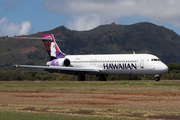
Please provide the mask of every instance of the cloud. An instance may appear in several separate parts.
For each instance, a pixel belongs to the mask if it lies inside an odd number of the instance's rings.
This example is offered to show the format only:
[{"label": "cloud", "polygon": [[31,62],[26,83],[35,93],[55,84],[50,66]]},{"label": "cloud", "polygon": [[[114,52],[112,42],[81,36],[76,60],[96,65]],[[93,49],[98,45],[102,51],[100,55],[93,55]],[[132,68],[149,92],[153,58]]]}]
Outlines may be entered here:
[{"label": "cloud", "polygon": [[116,22],[120,19],[127,16],[134,16],[136,15],[145,18],[149,19],[157,23],[167,23],[172,25],[176,27],[180,27],[180,0],[65,0],[67,1],[61,0],[44,0],[44,8],[48,11],[59,14],[64,14],[69,16],[73,18],[75,20],[67,22],[68,27],[71,29],[82,30],[86,30],[91,29],[97,26],[97,25],[110,23],[112,22]]},{"label": "cloud", "polygon": [[99,23],[100,25],[102,21],[100,20],[100,16],[97,14],[92,14],[90,15],[86,15],[79,17],[74,17],[75,21],[71,21],[67,22],[68,27],[72,29],[79,30],[87,30],[95,27],[99,25]]},{"label": "cloud", "polygon": [[68,28],[78,30],[86,30],[91,29],[101,24],[105,24],[118,21],[120,19],[126,16],[135,16],[135,15],[150,19],[158,23],[167,23],[177,27],[180,27],[180,10],[179,3],[180,5],[180,0],[65,0],[67,1],[61,0],[44,0],[44,6],[47,11],[50,11],[54,13],[60,14],[64,14],[68,15],[74,19],[74,21],[71,21],[67,22]]},{"label": "cloud", "polygon": [[32,28],[31,23],[28,21],[24,21],[20,24],[12,23],[8,23],[8,19],[4,17],[1,19],[0,20],[0,36],[5,36],[9,35],[7,36],[22,35],[26,35],[31,32]]}]

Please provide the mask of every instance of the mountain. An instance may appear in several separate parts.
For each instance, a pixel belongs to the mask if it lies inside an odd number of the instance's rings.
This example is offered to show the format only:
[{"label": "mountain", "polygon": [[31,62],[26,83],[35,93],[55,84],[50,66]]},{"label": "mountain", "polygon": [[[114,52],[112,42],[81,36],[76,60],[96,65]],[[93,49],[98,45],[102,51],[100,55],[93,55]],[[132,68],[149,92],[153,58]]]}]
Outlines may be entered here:
[{"label": "mountain", "polygon": [[[163,62],[168,63],[180,63],[180,36],[174,32],[162,26],[158,26],[154,24],[146,22],[141,22],[143,23],[138,23],[130,25],[118,25],[114,23],[110,24],[104,25],[99,26],[91,30],[85,31],[78,31],[70,30],[62,26],[61,26],[49,31],[40,32],[35,34],[29,35],[29,37],[40,37],[41,34],[54,34],[55,38],[62,40],[61,42],[57,41],[57,43],[62,51],[67,54],[113,54],[122,54],[126,53],[131,54],[134,50],[136,54],[137,53],[148,53],[153,54],[159,57]],[[1,53],[0,54],[0,70],[12,69],[14,64],[23,64],[40,65],[44,65],[48,59],[48,55],[46,52],[43,42],[40,40],[29,40],[15,39],[8,37],[1,37],[0,40],[1,41],[0,48]]]}]

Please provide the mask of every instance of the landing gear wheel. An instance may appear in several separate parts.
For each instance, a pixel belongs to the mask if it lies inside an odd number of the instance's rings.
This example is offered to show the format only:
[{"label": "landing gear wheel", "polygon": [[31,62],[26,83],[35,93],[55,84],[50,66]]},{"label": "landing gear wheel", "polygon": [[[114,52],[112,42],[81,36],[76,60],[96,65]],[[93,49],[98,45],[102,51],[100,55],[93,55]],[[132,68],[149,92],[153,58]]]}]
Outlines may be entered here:
[{"label": "landing gear wheel", "polygon": [[160,77],[155,77],[155,80],[158,81],[160,80]]},{"label": "landing gear wheel", "polygon": [[105,75],[100,75],[99,78],[100,81],[106,81],[107,80]]},{"label": "landing gear wheel", "polygon": [[78,81],[85,81],[85,75],[86,74],[82,73],[78,75]]}]

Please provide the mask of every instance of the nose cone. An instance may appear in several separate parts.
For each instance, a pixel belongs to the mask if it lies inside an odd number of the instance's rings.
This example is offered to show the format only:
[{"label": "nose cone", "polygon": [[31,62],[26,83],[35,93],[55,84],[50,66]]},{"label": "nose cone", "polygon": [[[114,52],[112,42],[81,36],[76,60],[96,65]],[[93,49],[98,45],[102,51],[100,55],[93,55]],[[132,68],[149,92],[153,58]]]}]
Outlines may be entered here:
[{"label": "nose cone", "polygon": [[168,70],[167,64],[166,66],[165,63],[163,68],[165,73],[169,71]]},{"label": "nose cone", "polygon": [[154,68],[155,72],[154,70],[155,74],[163,74],[167,72],[168,72],[168,68],[166,64],[165,66],[165,64],[161,62],[161,63],[154,65]]},{"label": "nose cone", "polygon": [[166,66],[163,62],[160,67],[160,72],[161,70],[162,74],[168,72],[168,69],[167,64]]}]

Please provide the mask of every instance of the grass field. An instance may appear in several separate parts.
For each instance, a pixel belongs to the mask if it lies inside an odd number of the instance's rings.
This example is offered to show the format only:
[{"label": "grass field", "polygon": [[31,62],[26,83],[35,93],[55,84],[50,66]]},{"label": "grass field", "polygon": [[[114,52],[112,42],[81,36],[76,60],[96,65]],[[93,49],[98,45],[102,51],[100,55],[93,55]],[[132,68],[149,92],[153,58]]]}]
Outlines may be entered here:
[{"label": "grass field", "polygon": [[22,82],[0,82],[0,120],[39,120],[44,120],[48,119],[55,120],[59,119],[84,120],[98,119],[102,120],[117,119],[163,119],[180,120],[180,83],[162,82],[132,82],[128,81],[116,82],[70,82],[54,82],[56,81],[51,82],[47,81],[43,82],[38,81],[32,82],[28,81]]}]

